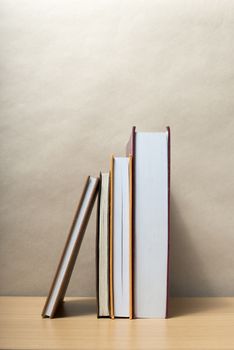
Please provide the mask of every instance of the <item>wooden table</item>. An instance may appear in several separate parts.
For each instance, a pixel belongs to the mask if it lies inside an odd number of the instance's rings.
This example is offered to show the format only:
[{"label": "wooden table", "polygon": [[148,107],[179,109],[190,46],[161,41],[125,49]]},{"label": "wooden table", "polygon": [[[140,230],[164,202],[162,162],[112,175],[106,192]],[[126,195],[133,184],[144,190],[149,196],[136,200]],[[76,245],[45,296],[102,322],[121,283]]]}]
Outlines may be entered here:
[{"label": "wooden table", "polygon": [[171,317],[166,320],[157,320],[141,319],[135,320],[119,319],[113,320],[96,318],[96,307],[94,298],[67,298],[61,309],[59,318],[53,319],[42,319],[40,315],[45,298],[39,297],[0,297],[0,349],[7,349],[109,349],[175,349],[179,350],[200,349],[234,349],[234,298],[183,298],[171,299],[170,304]]}]

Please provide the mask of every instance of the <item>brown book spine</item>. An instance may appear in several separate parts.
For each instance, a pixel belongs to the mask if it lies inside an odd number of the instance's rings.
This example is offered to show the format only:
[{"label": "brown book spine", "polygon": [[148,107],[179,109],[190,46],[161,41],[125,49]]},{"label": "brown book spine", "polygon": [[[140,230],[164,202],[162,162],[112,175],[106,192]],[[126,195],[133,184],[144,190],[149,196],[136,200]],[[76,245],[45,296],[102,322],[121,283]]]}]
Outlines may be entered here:
[{"label": "brown book spine", "polygon": [[[100,180],[96,179],[95,187],[90,200],[86,215],[82,223],[80,230],[80,234],[77,239],[76,243],[71,254],[69,261],[69,265],[65,273],[59,293],[53,306],[51,314],[49,317],[53,318],[55,314],[60,303],[63,301],[70,279],[74,266],[84,235],[87,224],[94,204],[99,187],[99,181]],[[72,235],[76,222],[78,216],[89,184],[90,177],[88,177],[86,181],[84,189],[79,203],[68,235],[57,269],[47,298],[42,313],[42,317],[46,317],[46,310],[50,300],[53,291],[61,268],[69,243],[71,239]]]}]

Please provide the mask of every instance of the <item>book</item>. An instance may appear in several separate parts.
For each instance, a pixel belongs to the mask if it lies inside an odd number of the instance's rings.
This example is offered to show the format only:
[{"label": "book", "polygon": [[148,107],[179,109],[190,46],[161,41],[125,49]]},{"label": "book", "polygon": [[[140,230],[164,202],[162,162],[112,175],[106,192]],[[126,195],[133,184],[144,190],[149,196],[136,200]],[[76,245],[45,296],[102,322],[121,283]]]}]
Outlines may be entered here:
[{"label": "book", "polygon": [[133,286],[134,291],[133,298],[133,314],[135,318],[166,318],[168,314],[169,256],[170,220],[170,130],[169,126],[165,132],[136,132],[136,128],[133,126],[132,134],[127,146],[127,154],[133,156],[133,190],[132,195],[133,210],[132,214],[133,226]]},{"label": "book", "polygon": [[97,259],[96,263],[97,271],[97,311],[98,317],[110,317],[109,288],[109,233],[109,225],[110,205],[109,201],[110,193],[110,173],[100,173],[100,179],[97,215],[97,242],[96,249]]},{"label": "book", "polygon": [[110,306],[111,318],[118,317],[123,317],[132,318],[132,224],[131,220],[132,216],[132,205],[131,201],[132,193],[132,162],[131,157],[112,157],[111,168],[111,180],[110,203]]},{"label": "book", "polygon": [[49,294],[46,300],[42,313],[42,317],[46,317],[53,318],[57,310],[65,295],[70,279],[78,253],[84,236],[87,225],[98,191],[99,179],[94,177],[89,176],[86,181],[83,192],[74,217],[67,239],[65,246],[50,289]]}]

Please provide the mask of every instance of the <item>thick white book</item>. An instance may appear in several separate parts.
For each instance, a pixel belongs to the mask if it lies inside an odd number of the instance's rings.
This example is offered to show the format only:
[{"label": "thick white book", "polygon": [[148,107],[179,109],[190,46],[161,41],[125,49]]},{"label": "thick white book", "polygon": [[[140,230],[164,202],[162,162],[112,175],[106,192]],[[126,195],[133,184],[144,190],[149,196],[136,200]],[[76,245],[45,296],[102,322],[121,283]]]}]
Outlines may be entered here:
[{"label": "thick white book", "polygon": [[133,132],[128,145],[128,153],[133,155],[133,226],[134,274],[134,318],[166,318],[168,310],[168,287],[169,243],[170,213],[170,129],[164,132],[136,132],[134,127]]}]

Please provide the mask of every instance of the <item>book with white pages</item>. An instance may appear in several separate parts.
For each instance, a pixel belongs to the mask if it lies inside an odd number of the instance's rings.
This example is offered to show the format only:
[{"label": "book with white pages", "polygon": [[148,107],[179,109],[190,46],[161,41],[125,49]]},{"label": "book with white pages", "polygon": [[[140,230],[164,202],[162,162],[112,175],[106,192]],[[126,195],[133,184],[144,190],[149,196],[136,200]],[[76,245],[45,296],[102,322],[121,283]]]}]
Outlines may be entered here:
[{"label": "book with white pages", "polygon": [[113,157],[111,167],[111,194],[110,203],[111,207],[110,230],[110,290],[111,312],[111,317],[123,317],[132,318],[132,225],[131,220],[132,216],[131,212],[132,208],[131,198],[132,184],[132,166],[131,157]]},{"label": "book with white pages", "polygon": [[133,298],[133,313],[135,318],[166,318],[168,314],[169,263],[170,221],[170,129],[168,126],[165,132],[139,132],[133,126],[132,134],[127,147],[127,154],[133,156],[133,249],[134,253],[133,280],[134,291]]},{"label": "book with white pages", "polygon": [[96,248],[97,260],[97,300],[98,312],[97,310],[98,317],[110,317],[109,288],[109,233],[109,225],[110,205],[109,201],[110,193],[110,173],[100,173],[100,180],[97,216],[97,244]]}]

